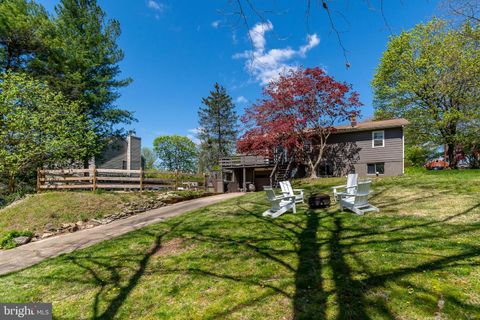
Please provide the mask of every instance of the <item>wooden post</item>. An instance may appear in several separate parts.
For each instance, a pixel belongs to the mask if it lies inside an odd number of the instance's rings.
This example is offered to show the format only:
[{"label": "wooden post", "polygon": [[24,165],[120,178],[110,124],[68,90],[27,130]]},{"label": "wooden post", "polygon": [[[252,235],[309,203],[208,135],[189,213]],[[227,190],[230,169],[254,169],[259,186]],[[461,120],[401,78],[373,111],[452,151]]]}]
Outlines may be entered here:
[{"label": "wooden post", "polygon": [[179,181],[178,177],[179,178],[178,174],[178,170],[176,170],[175,177],[175,186],[174,191],[177,191],[178,189],[178,185]]},{"label": "wooden post", "polygon": [[144,191],[143,190],[143,168],[141,168],[140,171],[140,178],[139,176],[140,182],[140,192]]},{"label": "wooden post", "polygon": [[248,191],[246,189],[246,169],[244,165],[243,170],[243,192],[244,192]]},{"label": "wooden post", "polygon": [[97,187],[97,172],[96,165],[94,165],[93,168],[93,191],[95,194]]},{"label": "wooden post", "polygon": [[41,169],[39,168],[37,168],[37,184],[36,189],[37,193],[40,192],[41,188]]}]

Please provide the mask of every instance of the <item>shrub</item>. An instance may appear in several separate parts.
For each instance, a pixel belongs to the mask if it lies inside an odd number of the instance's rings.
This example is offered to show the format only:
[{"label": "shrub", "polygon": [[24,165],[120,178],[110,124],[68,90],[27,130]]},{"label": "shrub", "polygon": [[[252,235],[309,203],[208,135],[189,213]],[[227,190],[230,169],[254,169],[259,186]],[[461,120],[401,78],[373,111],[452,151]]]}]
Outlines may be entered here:
[{"label": "shrub", "polygon": [[22,236],[33,237],[33,233],[29,231],[22,231],[12,230],[14,231],[10,231],[4,235],[4,237],[0,239],[0,248],[5,249],[9,249],[13,248],[17,246],[16,242],[12,239]]}]

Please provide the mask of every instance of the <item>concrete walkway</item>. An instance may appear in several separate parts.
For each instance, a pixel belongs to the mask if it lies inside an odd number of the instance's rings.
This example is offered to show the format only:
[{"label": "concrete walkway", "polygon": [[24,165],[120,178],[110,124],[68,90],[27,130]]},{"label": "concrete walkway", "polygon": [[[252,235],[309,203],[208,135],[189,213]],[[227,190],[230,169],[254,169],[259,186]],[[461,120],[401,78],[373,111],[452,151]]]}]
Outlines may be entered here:
[{"label": "concrete walkway", "polygon": [[86,229],[73,233],[60,235],[24,245],[14,249],[0,251],[0,275],[5,274],[31,266],[44,260],[65,253],[71,252],[78,249],[87,247],[99,242],[113,238],[134,230],[159,222],[167,218],[175,216],[229,199],[242,195],[242,193],[230,193],[207,197],[186,201],[152,210],[123,219],[115,221],[109,224],[98,226],[90,229]]}]

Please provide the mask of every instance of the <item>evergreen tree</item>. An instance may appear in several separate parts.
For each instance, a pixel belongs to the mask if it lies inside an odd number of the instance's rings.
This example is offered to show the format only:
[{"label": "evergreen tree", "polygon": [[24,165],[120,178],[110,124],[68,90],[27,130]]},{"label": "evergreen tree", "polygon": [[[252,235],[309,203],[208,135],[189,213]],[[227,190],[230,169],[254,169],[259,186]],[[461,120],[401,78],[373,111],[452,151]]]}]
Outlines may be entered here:
[{"label": "evergreen tree", "polygon": [[46,37],[53,25],[50,20],[44,8],[35,2],[23,0],[0,0],[0,72],[15,71],[27,72],[38,60],[40,56],[45,56],[48,51]]},{"label": "evergreen tree", "polygon": [[117,46],[117,40],[120,34],[120,26],[118,20],[107,20],[104,12],[95,0],[61,0],[59,4],[55,9],[57,16],[55,23],[55,40],[54,47],[55,53],[45,60],[45,75],[53,86],[64,94],[69,99],[83,102],[84,111],[94,124],[94,129],[98,136],[102,138],[119,133],[115,126],[121,123],[130,123],[134,118],[130,112],[120,109],[114,105],[119,96],[118,89],[128,85],[132,79],[118,79],[120,68],[118,64],[124,57],[123,51]]},{"label": "evergreen tree", "polygon": [[205,107],[201,107],[198,113],[199,117],[199,124],[200,130],[197,136],[201,142],[200,147],[200,157],[201,171],[210,170],[219,163],[220,158],[231,155],[234,149],[238,132],[237,122],[238,118],[232,99],[227,93],[225,88],[217,83],[215,83],[214,89],[207,98],[203,98],[202,102]]}]

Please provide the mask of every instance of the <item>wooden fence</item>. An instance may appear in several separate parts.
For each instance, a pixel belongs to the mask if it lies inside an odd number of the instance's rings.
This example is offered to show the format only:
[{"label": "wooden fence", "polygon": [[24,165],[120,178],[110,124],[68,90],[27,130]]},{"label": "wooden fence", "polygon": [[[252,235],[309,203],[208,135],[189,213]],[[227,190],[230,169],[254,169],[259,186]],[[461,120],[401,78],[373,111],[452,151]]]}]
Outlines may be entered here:
[{"label": "wooden fence", "polygon": [[195,190],[206,188],[207,177],[205,175],[183,174],[176,175],[172,173],[157,171],[129,170],[108,169],[93,168],[89,169],[65,169],[49,170],[37,169],[37,191],[56,189],[84,189],[96,191],[97,189],[122,190],[137,190],[141,191],[146,190]]}]

